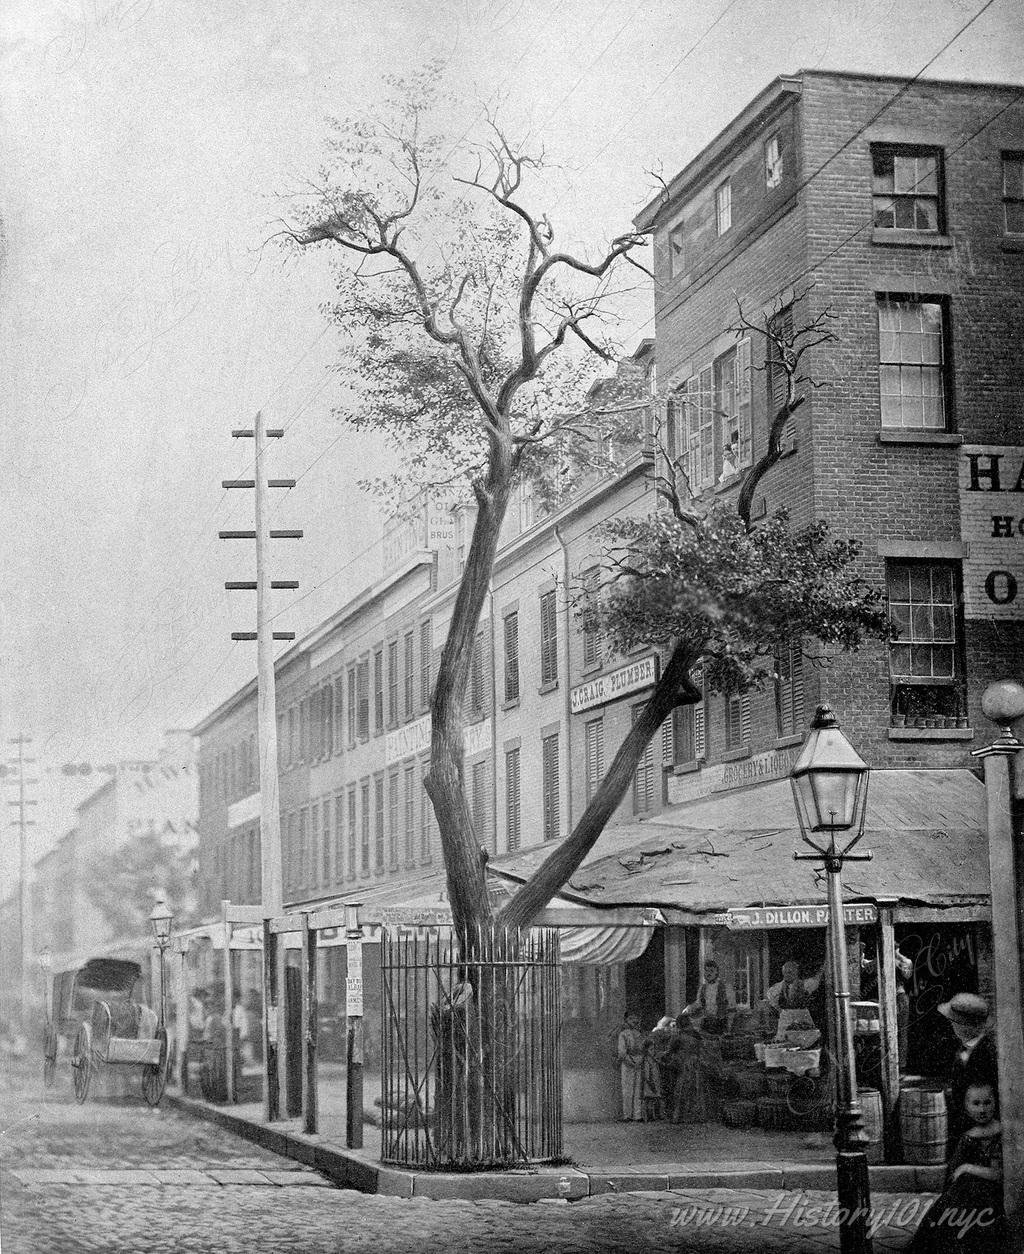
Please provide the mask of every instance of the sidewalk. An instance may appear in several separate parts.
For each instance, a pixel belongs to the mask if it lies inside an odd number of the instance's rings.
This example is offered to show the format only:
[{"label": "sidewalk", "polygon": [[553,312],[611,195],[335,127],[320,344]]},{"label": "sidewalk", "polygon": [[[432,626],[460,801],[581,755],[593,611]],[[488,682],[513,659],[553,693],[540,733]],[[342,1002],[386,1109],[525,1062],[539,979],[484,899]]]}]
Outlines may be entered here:
[{"label": "sidewalk", "polygon": [[[795,1134],[757,1138],[756,1130],[715,1129],[713,1162],[702,1129],[693,1125],[567,1124],[564,1149],[575,1165],[473,1173],[432,1173],[381,1164],[379,1128],[364,1123],[364,1147],[358,1150],[346,1148],[343,1124],[332,1111],[321,1111],[321,1134],[305,1135],[301,1118],[263,1124],[261,1104],[215,1105],[168,1091],[164,1100],[191,1115],[212,1122],[268,1149],[315,1168],[340,1186],[380,1195],[441,1199],[529,1201],[563,1198],[572,1201],[603,1194],[688,1189],[720,1189],[780,1192],[836,1189],[833,1149],[827,1138]],[[879,1166],[870,1166],[871,1191],[890,1195],[939,1191],[943,1167]],[[767,1156],[752,1159],[751,1149]]]}]

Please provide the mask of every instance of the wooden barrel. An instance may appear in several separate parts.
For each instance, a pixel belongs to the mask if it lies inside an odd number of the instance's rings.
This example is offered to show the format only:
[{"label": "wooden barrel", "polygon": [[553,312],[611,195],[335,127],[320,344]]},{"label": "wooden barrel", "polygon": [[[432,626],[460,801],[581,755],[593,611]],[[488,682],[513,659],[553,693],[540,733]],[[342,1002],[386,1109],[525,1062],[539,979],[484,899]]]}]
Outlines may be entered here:
[{"label": "wooden barrel", "polygon": [[858,1088],[858,1099],[862,1113],[865,1132],[867,1136],[866,1157],[869,1164],[876,1164],[884,1161],[883,1130],[883,1111],[881,1094],[879,1090],[871,1088]]},{"label": "wooden barrel", "polygon": [[945,1096],[941,1088],[924,1086],[920,1087],[902,1087],[899,1100],[900,1126],[905,1161],[910,1164],[940,1164],[945,1161],[947,1132],[947,1120]]}]

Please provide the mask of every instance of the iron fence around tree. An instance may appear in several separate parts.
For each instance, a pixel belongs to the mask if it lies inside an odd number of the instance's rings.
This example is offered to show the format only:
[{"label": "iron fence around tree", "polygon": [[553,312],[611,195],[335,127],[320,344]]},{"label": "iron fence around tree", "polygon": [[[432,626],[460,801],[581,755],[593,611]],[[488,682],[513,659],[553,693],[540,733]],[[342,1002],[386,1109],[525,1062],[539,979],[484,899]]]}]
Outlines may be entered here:
[{"label": "iron fence around tree", "polygon": [[562,1157],[562,1116],[559,946],[555,929],[534,929],[521,935],[494,929],[477,929],[461,953],[452,929],[440,928],[419,936],[384,931],[382,938],[382,1161],[408,1166],[469,1170],[556,1160]]}]

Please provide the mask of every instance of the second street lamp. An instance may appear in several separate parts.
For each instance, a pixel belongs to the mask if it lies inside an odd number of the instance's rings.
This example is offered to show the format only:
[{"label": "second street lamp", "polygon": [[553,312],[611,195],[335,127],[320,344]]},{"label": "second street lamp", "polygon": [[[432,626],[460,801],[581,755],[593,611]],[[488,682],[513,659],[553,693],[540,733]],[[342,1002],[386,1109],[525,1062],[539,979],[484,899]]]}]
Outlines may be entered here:
[{"label": "second street lamp", "polygon": [[[838,1202],[841,1214],[840,1247],[843,1254],[871,1254],[872,1244],[869,1232],[870,1194],[866,1136],[857,1091],[841,875],[844,861],[870,861],[871,853],[850,853],[863,835],[870,770],[840,730],[834,714],[828,706],[818,706],[809,735],[790,774],[802,840],[815,851],[810,854],[794,853],[794,859],[822,862],[827,873],[828,917],[833,989],[837,1005],[837,1108],[835,1136]],[[837,835],[853,834],[841,849],[837,843]],[[827,832],[828,843],[819,843]]]}]

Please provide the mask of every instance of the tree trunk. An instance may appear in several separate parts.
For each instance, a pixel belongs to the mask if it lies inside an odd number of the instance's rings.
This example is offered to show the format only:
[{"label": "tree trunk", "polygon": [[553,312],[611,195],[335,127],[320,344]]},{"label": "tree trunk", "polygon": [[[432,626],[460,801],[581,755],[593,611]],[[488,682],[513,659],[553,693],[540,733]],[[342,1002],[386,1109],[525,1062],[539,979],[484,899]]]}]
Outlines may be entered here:
[{"label": "tree trunk", "polygon": [[677,645],[640,716],[627,735],[597,790],[570,836],[557,846],[498,916],[497,923],[513,932],[526,929],[537,912],[544,908],[576,871],[597,841],[629,787],[645,750],[661,725],[677,706],[696,703],[701,694],[690,684],[689,673],[699,655],[699,651]]},{"label": "tree trunk", "polygon": [[474,928],[490,921],[492,912],[486,888],[485,857],[474,830],[464,785],[463,707],[473,644],[495,560],[500,532],[511,494],[513,471],[511,448],[498,443],[496,436],[488,485],[477,490],[478,513],[466,564],[441,657],[431,703],[432,726],[430,770],[423,783],[432,803],[439,826],[454,926],[462,948]]}]

